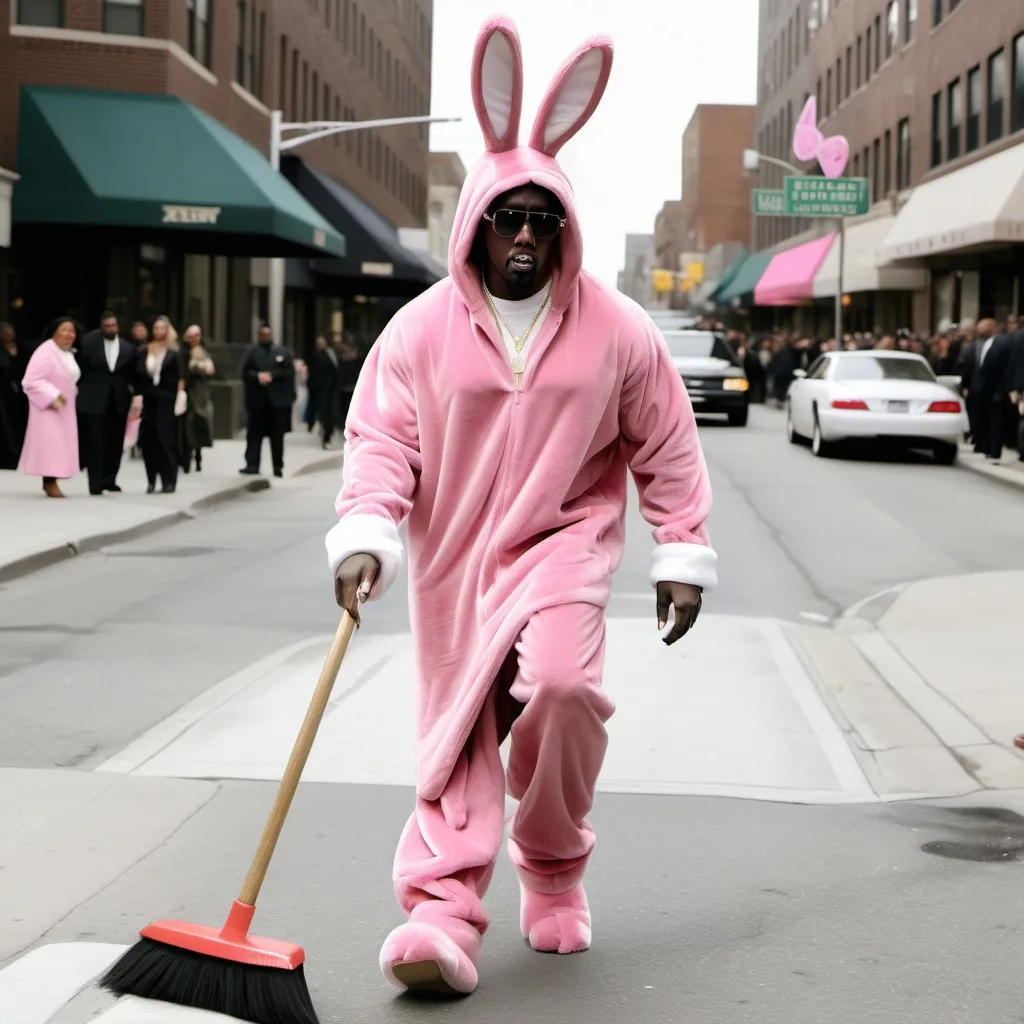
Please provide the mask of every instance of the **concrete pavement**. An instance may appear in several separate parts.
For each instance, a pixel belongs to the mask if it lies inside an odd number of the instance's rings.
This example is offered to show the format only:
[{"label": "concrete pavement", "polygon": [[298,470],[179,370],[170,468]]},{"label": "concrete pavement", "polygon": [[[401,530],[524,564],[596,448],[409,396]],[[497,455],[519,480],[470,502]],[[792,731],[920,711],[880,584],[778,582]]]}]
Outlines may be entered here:
[{"label": "concrete pavement", "polygon": [[983,455],[976,454],[970,445],[962,445],[958,465],[963,468],[986,478],[1024,491],[1024,463],[1013,449],[1005,449],[1002,458],[997,462],[988,461]]},{"label": "concrete pavement", "polygon": [[[257,930],[304,943],[308,976],[324,1023],[447,1018],[514,1024],[557,1016],[603,1024],[677,1024],[683,1019],[762,1024],[1014,1021],[1024,1001],[1014,971],[1024,953],[1024,920],[1015,865],[1024,854],[1024,789],[1017,788],[1015,685],[1023,571],[1019,495],[970,475],[921,461],[819,460],[785,443],[779,418],[756,409],[748,431],[706,426],[702,433],[717,497],[711,525],[723,572],[694,633],[672,650],[658,644],[647,572],[650,536],[631,505],[627,548],[610,609],[607,685],[618,703],[594,816],[599,845],[588,879],[595,916],[595,948],[577,958],[539,957],[525,948],[516,928],[516,884],[503,856],[487,904],[495,919],[485,943],[481,990],[468,1002],[434,1008],[393,998],[375,969],[378,944],[397,919],[389,878],[394,843],[412,803],[408,614],[402,583],[366,612],[261,898]],[[336,619],[322,553],[337,479],[320,473],[170,527],[161,536],[114,545],[0,587],[0,858],[12,865],[0,888],[0,920],[19,919],[9,941],[0,929],[0,1020],[5,1024],[211,1024],[214,1018],[110,999],[88,984],[146,921],[162,915],[216,923],[235,895],[273,794],[273,783]]]},{"label": "concrete pavement", "polygon": [[[146,495],[146,480],[142,460],[125,457],[118,480],[123,493],[90,497],[85,473],[61,483],[66,500],[47,499],[41,492],[39,479],[11,471],[0,472],[0,521],[5,525],[0,534],[0,583],[86,552],[145,535],[194,516],[216,504],[272,487],[268,450],[264,450],[263,476],[245,477],[237,472],[244,462],[244,440],[221,440],[203,454],[203,472],[180,473],[175,493]],[[274,486],[286,485],[290,478],[341,466],[341,450],[323,451],[315,434],[307,434],[304,429],[287,435],[284,479],[272,481]]]}]

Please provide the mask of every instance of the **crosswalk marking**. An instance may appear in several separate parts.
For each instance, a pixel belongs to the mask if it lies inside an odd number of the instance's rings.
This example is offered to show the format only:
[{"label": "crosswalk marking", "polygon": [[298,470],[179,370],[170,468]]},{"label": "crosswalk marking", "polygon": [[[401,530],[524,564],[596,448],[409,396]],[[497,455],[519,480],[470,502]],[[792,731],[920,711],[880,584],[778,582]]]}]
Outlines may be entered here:
[{"label": "crosswalk marking", "polygon": [[[775,621],[770,619],[706,615],[690,636],[670,650],[660,643],[651,618],[609,618],[605,683],[618,705],[609,725],[610,745],[599,787],[606,792],[721,795],[795,802],[847,802],[877,800],[840,731]],[[101,766],[101,770],[162,777],[278,780],[316,680],[327,642],[318,639],[292,647],[240,674],[174,716],[173,726],[162,723]],[[414,661],[410,636],[358,636],[353,643],[303,777],[308,781],[412,786],[414,778]]]},{"label": "crosswalk marking", "polygon": [[129,947],[115,944],[79,942],[54,944],[38,947],[0,970],[0,1024],[45,1024],[56,1012],[105,971]]}]

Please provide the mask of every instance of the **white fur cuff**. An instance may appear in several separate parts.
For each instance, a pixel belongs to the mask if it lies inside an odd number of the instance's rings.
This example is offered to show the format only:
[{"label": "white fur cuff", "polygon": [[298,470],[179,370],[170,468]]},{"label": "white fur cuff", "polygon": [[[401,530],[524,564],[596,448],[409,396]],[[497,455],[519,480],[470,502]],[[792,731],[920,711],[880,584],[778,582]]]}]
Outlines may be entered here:
[{"label": "white fur cuff", "polygon": [[693,543],[666,543],[657,546],[653,552],[650,579],[651,585],[655,586],[660,582],[674,582],[691,584],[707,589],[717,586],[717,556],[713,549],[705,545]]},{"label": "white fur cuff", "polygon": [[396,527],[387,519],[373,514],[351,514],[341,519],[326,535],[325,542],[330,570],[333,577],[341,563],[353,554],[364,553],[373,555],[380,562],[381,570],[367,600],[372,601],[381,598],[394,582],[401,568],[403,556],[403,546]]}]

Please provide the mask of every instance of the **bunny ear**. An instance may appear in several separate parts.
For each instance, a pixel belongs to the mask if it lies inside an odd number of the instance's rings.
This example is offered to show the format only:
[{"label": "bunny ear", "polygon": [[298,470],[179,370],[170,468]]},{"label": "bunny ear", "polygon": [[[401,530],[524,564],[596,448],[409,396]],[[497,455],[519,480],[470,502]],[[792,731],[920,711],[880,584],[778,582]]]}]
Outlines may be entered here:
[{"label": "bunny ear", "polygon": [[610,39],[602,36],[587,41],[562,66],[550,85],[537,115],[530,142],[532,148],[554,157],[566,142],[574,136],[591,117],[602,97],[610,74],[613,56],[613,47]]},{"label": "bunny ear", "polygon": [[522,55],[519,37],[514,24],[508,18],[495,18],[485,23],[478,36],[472,62],[472,93],[475,110],[489,151],[497,153],[515,148],[518,144],[523,88]]}]

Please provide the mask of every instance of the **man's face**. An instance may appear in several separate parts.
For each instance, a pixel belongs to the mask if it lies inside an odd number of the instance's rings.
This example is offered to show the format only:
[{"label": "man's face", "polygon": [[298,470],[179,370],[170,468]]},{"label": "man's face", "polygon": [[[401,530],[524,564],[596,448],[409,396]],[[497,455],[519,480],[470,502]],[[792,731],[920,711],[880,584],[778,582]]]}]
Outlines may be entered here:
[{"label": "man's face", "polygon": [[112,317],[108,317],[101,322],[101,331],[104,338],[111,339],[117,337],[118,331],[118,322],[116,318]]},{"label": "man's face", "polygon": [[978,323],[976,330],[978,337],[982,339],[987,339],[996,333],[996,322],[990,319],[984,319]]},{"label": "man's face", "polygon": [[536,292],[550,279],[558,251],[559,220],[565,216],[562,205],[553,194],[535,184],[529,184],[502,194],[489,207],[488,216],[495,219],[482,224],[489,272],[487,276],[489,287],[503,287],[507,297],[519,296],[526,297]]},{"label": "man's face", "polygon": [[193,327],[186,330],[183,336],[184,342],[190,347],[197,345],[201,340],[201,334],[199,330]]},{"label": "man's face", "polygon": [[315,340],[315,347],[318,352],[326,350],[327,346],[327,342],[326,338],[322,336],[318,336]]},{"label": "man's face", "polygon": [[15,333],[13,328],[9,325],[6,325],[0,329],[0,343],[5,344],[11,344],[15,339]]},{"label": "man's face", "polygon": [[268,345],[272,344],[272,330],[268,327],[261,327],[258,332],[258,342],[262,345]]}]

